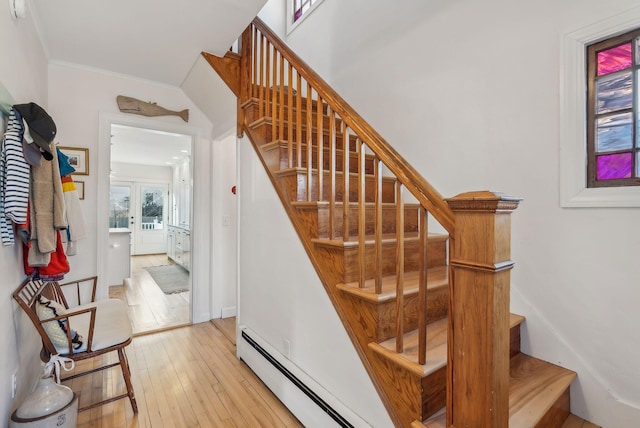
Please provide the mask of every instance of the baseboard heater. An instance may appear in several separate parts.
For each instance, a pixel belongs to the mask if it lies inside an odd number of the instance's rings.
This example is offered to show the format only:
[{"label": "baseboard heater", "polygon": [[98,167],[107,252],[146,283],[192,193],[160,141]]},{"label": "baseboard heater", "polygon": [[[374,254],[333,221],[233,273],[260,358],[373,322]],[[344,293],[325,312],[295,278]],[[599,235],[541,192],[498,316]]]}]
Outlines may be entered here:
[{"label": "baseboard heater", "polygon": [[338,426],[352,428],[355,427],[350,423],[325,401],[312,390],[268,352],[255,341],[243,330],[241,336],[244,340],[262,356],[275,368],[291,382],[339,425]]}]

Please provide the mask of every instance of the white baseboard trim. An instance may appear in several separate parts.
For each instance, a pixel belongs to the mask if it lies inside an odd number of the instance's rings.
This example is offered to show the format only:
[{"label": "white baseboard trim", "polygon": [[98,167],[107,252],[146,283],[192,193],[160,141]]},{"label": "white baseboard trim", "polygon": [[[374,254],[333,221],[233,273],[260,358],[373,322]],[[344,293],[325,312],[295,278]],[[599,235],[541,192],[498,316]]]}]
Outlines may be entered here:
[{"label": "white baseboard trim", "polygon": [[237,307],[235,306],[231,307],[222,308],[221,313],[221,318],[226,318],[233,317],[237,315]]}]

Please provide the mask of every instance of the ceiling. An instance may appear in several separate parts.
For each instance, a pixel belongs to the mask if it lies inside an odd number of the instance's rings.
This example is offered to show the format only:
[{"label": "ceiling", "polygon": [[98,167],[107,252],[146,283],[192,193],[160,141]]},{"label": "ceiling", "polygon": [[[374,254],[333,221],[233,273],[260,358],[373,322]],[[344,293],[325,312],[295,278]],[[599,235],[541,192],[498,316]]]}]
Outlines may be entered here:
[{"label": "ceiling", "polygon": [[187,2],[172,0],[30,0],[29,6],[49,60],[78,64],[176,86],[180,86],[203,50],[220,56],[224,54],[265,4],[267,0],[191,0]]},{"label": "ceiling", "polygon": [[111,128],[111,162],[117,162],[137,164],[167,166],[171,167],[177,165],[185,156],[189,156],[191,152],[191,136],[160,131],[144,129],[114,124]]},{"label": "ceiling", "polygon": [[[172,0],[29,0],[27,13],[32,15],[49,61],[67,63],[108,71],[178,87],[182,86],[190,73],[203,74],[200,70],[203,66],[200,53],[204,51],[222,56],[258,13],[267,0],[191,0],[187,2]],[[170,165],[183,156],[182,150],[190,150],[191,137],[115,125],[112,129],[112,161],[151,165]],[[217,123],[225,116],[203,104],[206,114],[217,128],[230,128],[228,123]],[[187,82],[183,89],[188,96],[202,92],[202,88],[189,90],[195,84]],[[222,107],[228,110],[227,105],[221,102]],[[200,76],[198,85],[203,84]],[[210,75],[212,70],[207,66]]]}]

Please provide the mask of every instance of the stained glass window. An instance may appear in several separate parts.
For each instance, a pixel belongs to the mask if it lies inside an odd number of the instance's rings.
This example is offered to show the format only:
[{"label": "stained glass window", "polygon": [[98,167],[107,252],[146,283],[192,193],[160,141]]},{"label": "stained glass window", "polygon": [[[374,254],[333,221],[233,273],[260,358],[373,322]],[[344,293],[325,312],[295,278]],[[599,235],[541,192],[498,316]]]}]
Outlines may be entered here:
[{"label": "stained glass window", "polygon": [[293,0],[293,22],[298,21],[303,15],[305,13],[310,9],[313,4],[321,0]]},{"label": "stained glass window", "polygon": [[628,33],[595,43],[587,47],[588,93],[587,120],[587,150],[588,156],[587,183],[588,187],[636,186],[640,183],[640,28]]}]

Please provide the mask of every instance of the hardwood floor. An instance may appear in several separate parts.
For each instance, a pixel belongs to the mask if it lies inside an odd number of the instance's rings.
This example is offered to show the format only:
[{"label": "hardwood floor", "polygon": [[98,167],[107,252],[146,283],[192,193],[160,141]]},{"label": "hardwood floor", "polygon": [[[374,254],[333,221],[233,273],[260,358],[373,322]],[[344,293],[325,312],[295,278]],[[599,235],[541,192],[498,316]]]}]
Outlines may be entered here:
[{"label": "hardwood floor", "polygon": [[134,335],[138,335],[161,330],[190,324],[190,292],[171,294],[164,294],[144,267],[165,265],[173,263],[165,254],[131,256],[131,278],[127,279],[122,286],[109,286],[109,296],[123,300],[129,305],[129,313],[132,323]]},{"label": "hardwood floor", "polygon": [[[78,427],[118,428],[149,427],[157,428],[170,427],[303,427],[300,423],[243,362],[235,357],[235,347],[212,322],[198,324],[136,337],[126,351],[131,366],[132,380],[140,413],[135,417],[127,398],[78,414]],[[119,367],[71,381],[67,384],[80,394],[80,406],[84,405],[91,395],[119,393],[124,390],[124,384]],[[102,357],[110,362],[118,360],[116,355]],[[78,364],[93,364],[83,361]]]},{"label": "hardwood floor", "polygon": [[234,344],[236,343],[236,317],[232,317],[228,318],[220,319],[215,319],[211,320],[216,326],[225,336],[228,340]]}]

